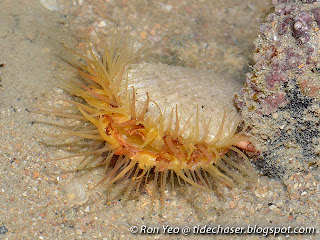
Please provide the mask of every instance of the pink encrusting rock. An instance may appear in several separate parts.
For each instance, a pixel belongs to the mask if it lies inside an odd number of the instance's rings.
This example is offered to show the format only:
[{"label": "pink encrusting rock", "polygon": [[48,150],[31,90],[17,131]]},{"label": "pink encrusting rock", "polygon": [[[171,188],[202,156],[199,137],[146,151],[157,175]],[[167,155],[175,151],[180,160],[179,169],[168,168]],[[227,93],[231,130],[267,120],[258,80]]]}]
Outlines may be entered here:
[{"label": "pink encrusting rock", "polygon": [[254,59],[255,63],[250,73],[248,73],[245,85],[237,95],[235,101],[244,119],[251,128],[251,133],[260,146],[263,156],[257,163],[267,173],[282,176],[290,170],[296,171],[313,169],[318,167],[320,150],[320,126],[319,121],[320,111],[320,2],[315,0],[291,1],[287,0],[281,1],[273,1],[275,11],[266,17],[266,21],[261,26],[261,34],[255,42],[256,48],[254,52]]}]

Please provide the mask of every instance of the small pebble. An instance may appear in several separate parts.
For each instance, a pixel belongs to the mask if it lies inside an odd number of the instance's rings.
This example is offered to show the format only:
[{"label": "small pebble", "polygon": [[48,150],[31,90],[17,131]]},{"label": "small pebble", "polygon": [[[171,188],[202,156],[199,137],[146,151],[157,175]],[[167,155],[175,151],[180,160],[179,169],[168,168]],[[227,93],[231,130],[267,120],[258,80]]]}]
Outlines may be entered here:
[{"label": "small pebble", "polygon": [[318,181],[320,181],[320,175],[315,175],[314,178]]},{"label": "small pebble", "polygon": [[0,234],[4,234],[8,232],[8,229],[2,224],[0,227]]},{"label": "small pebble", "polygon": [[275,205],[271,205],[269,208],[271,209],[269,210],[276,211],[278,209]]},{"label": "small pebble", "polygon": [[90,207],[88,205],[84,210],[84,212],[88,212],[86,213],[90,212]]},{"label": "small pebble", "polygon": [[98,25],[99,27],[103,27],[107,26],[106,22],[104,21],[100,21]]},{"label": "small pebble", "polygon": [[81,229],[77,229],[76,231],[76,235],[80,235],[78,236],[82,235],[82,230]]}]

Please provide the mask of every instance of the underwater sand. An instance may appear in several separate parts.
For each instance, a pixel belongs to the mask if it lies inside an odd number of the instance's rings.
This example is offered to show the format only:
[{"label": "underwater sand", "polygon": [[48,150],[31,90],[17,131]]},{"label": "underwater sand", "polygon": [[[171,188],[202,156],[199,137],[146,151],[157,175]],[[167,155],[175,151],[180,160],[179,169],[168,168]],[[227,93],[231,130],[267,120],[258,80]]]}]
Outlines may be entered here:
[{"label": "underwater sand", "polygon": [[[259,20],[269,8],[264,6],[264,1],[211,1],[207,0],[159,1],[120,1],[60,1],[60,10],[54,11],[47,9],[37,0],[5,0],[0,2],[0,80],[0,162],[0,239],[213,239],[261,239],[263,235],[173,235],[157,234],[153,235],[131,234],[129,230],[131,226],[140,226],[161,227],[166,225],[177,227],[204,225],[230,227],[253,225],[257,224],[262,227],[284,226],[314,227],[320,229],[319,212],[320,206],[320,177],[319,170],[307,173],[294,173],[286,183],[264,176],[260,176],[255,188],[247,191],[240,186],[224,190],[224,198],[219,198],[212,192],[205,192],[191,188],[185,191],[167,192],[164,214],[159,215],[159,201],[151,202],[150,189],[137,200],[129,201],[125,204],[118,200],[108,202],[102,188],[93,192],[88,202],[82,206],[72,205],[65,198],[62,191],[64,185],[75,176],[80,177],[82,173],[76,175],[71,171],[78,161],[72,159],[58,162],[47,162],[47,158],[67,156],[65,152],[45,146],[38,141],[41,137],[34,123],[36,114],[29,112],[42,102],[55,102],[55,97],[63,95],[57,86],[60,78],[68,79],[74,77],[70,67],[61,59],[66,55],[62,44],[75,49],[82,43],[80,33],[92,33],[91,27],[98,28],[98,32],[104,32],[104,26],[116,22],[120,28],[131,27],[130,33],[142,43],[146,41],[153,42],[156,47],[156,56],[164,62],[185,66],[218,71],[237,81],[243,79],[251,60],[252,42],[258,34]],[[319,239],[319,234],[314,235],[278,235],[275,239]],[[98,171],[93,171],[79,178],[84,182],[91,184],[98,181],[100,176]]]}]

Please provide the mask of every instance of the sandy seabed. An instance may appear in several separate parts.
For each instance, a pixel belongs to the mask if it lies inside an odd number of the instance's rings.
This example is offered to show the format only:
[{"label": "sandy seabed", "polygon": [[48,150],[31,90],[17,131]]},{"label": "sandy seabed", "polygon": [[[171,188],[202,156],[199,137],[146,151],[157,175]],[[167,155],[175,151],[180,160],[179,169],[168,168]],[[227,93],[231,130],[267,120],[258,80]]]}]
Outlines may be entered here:
[{"label": "sandy seabed", "polygon": [[[130,32],[139,42],[148,41],[155,45],[155,55],[164,62],[202,69],[208,69],[223,72],[229,76],[239,80],[243,79],[251,59],[252,43],[258,33],[259,20],[267,11],[269,5],[261,1],[214,1],[205,0],[193,1],[189,0],[177,1],[152,1],[148,4],[144,1],[59,1],[41,1],[47,3],[46,7],[38,0],[2,0],[0,4],[0,109],[1,113],[0,118],[0,239],[213,239],[261,239],[264,234],[239,235],[235,234],[229,235],[196,234],[191,231],[200,231],[201,227],[244,227],[256,225],[261,228],[270,227],[314,227],[317,232],[320,226],[319,217],[320,201],[320,175],[318,170],[305,173],[294,173],[285,183],[278,179],[260,176],[255,188],[247,190],[240,186],[224,190],[223,198],[217,197],[214,193],[187,189],[183,191],[166,191],[166,201],[164,213],[159,214],[159,201],[152,202],[148,192],[141,194],[139,199],[122,203],[119,199],[108,201],[103,189],[93,191],[88,202],[80,206],[69,203],[64,196],[62,188],[69,180],[78,175],[71,171],[77,162],[73,159],[58,162],[46,161],[47,159],[65,156],[66,153],[39,143],[40,135],[34,123],[36,115],[31,111],[42,103],[53,102],[61,92],[58,88],[59,78],[68,79],[74,77],[70,68],[62,59],[66,53],[63,44],[76,50],[81,44],[81,33],[91,34],[93,27],[103,33],[108,26],[115,24],[120,28],[130,27]],[[278,234],[275,239],[319,239],[319,233],[306,235]],[[99,180],[99,172],[93,171],[81,177],[81,181],[90,184]],[[179,230],[179,234],[163,234],[166,226]],[[155,232],[147,234],[132,234],[129,229],[136,230],[133,226],[137,227],[138,232],[146,230]],[[191,228],[190,235],[182,235],[181,230],[187,226]]]}]

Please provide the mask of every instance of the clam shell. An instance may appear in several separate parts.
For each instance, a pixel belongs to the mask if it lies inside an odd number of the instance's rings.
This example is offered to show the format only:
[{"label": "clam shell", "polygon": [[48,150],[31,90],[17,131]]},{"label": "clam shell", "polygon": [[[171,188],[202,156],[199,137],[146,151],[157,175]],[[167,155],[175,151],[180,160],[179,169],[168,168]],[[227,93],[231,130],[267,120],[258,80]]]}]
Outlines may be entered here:
[{"label": "clam shell", "polygon": [[90,196],[89,191],[86,186],[86,185],[81,182],[81,181],[77,179],[73,179],[65,185],[63,190],[66,198],[70,203],[78,205],[81,205],[87,202]]},{"label": "clam shell", "polygon": [[60,2],[62,1],[56,0],[40,0],[40,4],[41,2],[43,6],[48,9],[52,11],[57,11],[63,9],[62,4]]},{"label": "clam shell", "polygon": [[[231,131],[235,124],[239,124],[240,116],[237,112],[234,102],[234,95],[244,84],[236,79],[230,79],[211,71],[206,71],[179,67],[162,64],[150,64],[145,63],[141,64],[134,64],[130,66],[128,77],[128,82],[129,90],[133,86],[136,90],[136,98],[139,105],[142,106],[147,97],[146,93],[149,93],[150,99],[154,100],[160,107],[163,112],[166,108],[167,115],[178,105],[179,121],[182,126],[186,123],[191,114],[195,115],[198,106],[199,109],[201,123],[207,122],[211,119],[209,132],[209,136],[214,137],[217,133],[221,125],[224,113],[226,113],[225,125]],[[155,107],[147,109],[153,117],[160,113]],[[228,134],[227,130],[224,134]]]}]

